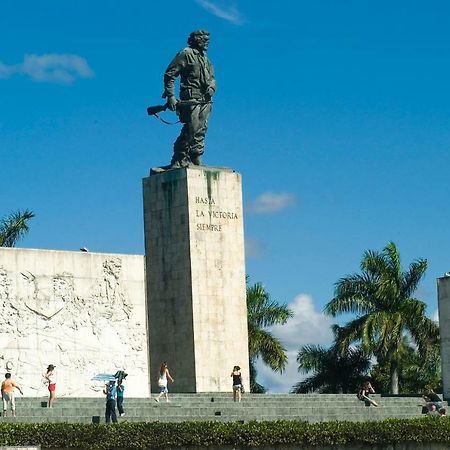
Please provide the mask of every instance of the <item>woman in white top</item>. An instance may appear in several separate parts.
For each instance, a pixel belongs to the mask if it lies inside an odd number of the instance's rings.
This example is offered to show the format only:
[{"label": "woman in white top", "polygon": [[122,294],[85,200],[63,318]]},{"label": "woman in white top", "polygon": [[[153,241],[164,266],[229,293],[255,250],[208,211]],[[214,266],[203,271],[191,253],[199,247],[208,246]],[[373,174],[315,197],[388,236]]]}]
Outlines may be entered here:
[{"label": "woman in white top", "polygon": [[159,395],[154,399],[157,403],[163,394],[164,396],[165,394],[166,402],[169,402],[168,395],[168,391],[167,384],[169,379],[173,384],[174,381],[169,372],[167,364],[165,362],[161,364],[158,376],[158,386],[160,390],[160,391]]},{"label": "woman in white top", "polygon": [[55,366],[51,364],[47,367],[47,370],[45,374],[43,374],[46,384],[48,384],[49,396],[48,405],[47,403],[48,408],[52,408],[54,400],[56,396],[56,377],[55,370],[54,372]]}]

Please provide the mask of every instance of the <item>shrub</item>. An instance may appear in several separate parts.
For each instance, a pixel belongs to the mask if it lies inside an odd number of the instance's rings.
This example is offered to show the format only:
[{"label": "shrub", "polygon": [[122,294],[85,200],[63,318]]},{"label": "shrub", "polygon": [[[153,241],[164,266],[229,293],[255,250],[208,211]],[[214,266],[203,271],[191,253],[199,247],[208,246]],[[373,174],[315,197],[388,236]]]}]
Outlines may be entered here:
[{"label": "shrub", "polygon": [[0,446],[15,446],[40,445],[43,449],[52,448],[71,448],[101,450],[114,449],[128,450],[175,447],[217,447],[222,446],[245,447],[278,446],[316,446],[329,447],[348,444],[363,444],[428,443],[450,444],[450,420],[446,418],[425,417],[414,419],[392,419],[376,422],[349,422],[343,421],[312,423],[297,421],[248,422],[243,424],[235,422],[126,423],[102,425],[60,423],[0,423]]}]

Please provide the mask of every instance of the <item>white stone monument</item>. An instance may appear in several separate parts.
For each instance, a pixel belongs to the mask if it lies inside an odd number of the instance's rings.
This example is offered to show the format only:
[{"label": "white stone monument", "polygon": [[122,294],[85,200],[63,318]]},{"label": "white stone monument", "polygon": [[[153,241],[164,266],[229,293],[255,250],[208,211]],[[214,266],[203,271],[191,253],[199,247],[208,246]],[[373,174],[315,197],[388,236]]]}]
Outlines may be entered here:
[{"label": "white stone monument", "polygon": [[248,345],[241,175],[229,169],[195,166],[155,174],[143,180],[147,294],[152,389],[157,390],[156,380],[160,362],[167,362],[175,383],[168,388],[174,392],[230,392],[232,383],[230,375],[234,365],[241,366],[245,386],[249,389]]},{"label": "white stone monument", "polygon": [[445,400],[450,400],[450,275],[437,279],[438,289],[438,300],[439,322],[440,334],[441,356],[442,373],[443,383],[443,396]]},{"label": "white stone monument", "polygon": [[124,368],[129,375],[125,381],[127,397],[145,397],[149,395],[147,342],[143,256],[10,248],[0,248],[0,370],[11,372],[13,377],[23,388],[25,396],[48,396],[48,391],[43,382],[42,374],[50,363],[56,366],[56,397],[91,397],[102,396],[103,382],[91,380],[98,373],[113,373]]}]

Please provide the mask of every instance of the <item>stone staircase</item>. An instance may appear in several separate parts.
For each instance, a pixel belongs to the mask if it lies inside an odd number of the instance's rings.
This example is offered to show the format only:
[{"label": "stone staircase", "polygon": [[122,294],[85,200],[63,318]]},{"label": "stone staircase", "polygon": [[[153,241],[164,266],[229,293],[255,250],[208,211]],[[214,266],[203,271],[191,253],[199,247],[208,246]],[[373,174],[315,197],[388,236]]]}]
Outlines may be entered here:
[{"label": "stone staircase", "polygon": [[[377,407],[367,407],[352,394],[244,394],[241,404],[233,402],[232,394],[218,393],[202,394],[170,394],[170,404],[162,398],[160,403],[155,402],[154,398],[124,398],[125,417],[118,418],[119,422],[147,422],[158,421],[162,422],[199,421],[236,421],[247,422],[253,420],[263,421],[270,420],[304,420],[312,422],[339,420],[360,421],[380,420],[391,417],[404,418],[421,417],[421,397],[382,397],[376,394],[371,397],[381,406]],[[81,423],[104,423],[105,402],[104,398],[57,398],[53,408],[47,409],[45,399],[21,397],[17,396],[16,401],[17,418],[0,417],[0,422],[58,422]]]}]

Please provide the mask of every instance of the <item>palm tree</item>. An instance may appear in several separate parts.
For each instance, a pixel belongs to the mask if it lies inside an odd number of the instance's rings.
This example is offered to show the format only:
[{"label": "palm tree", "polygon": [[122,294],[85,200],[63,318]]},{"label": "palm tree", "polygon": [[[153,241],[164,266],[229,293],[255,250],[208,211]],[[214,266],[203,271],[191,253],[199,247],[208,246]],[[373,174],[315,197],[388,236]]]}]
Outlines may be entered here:
[{"label": "palm tree", "polygon": [[24,211],[19,211],[12,213],[0,220],[0,247],[14,247],[19,240],[29,231],[28,222],[29,220],[34,217],[34,213],[30,211],[26,210]]},{"label": "palm tree", "polygon": [[357,314],[355,318],[339,329],[337,341],[341,351],[348,347],[352,342],[360,341],[364,350],[376,356],[379,363],[389,366],[391,393],[398,394],[398,375],[399,365],[407,352],[404,336],[407,334],[423,360],[425,360],[432,344],[438,340],[439,330],[435,322],[425,316],[426,306],[424,302],[412,297],[427,268],[427,262],[424,258],[413,261],[406,272],[402,271],[399,251],[393,242],[389,242],[382,252],[366,251],[361,262],[361,274],[353,274],[340,279],[335,286],[335,297],[325,306],[325,312],[334,317],[339,314],[348,313]]},{"label": "palm tree", "polygon": [[319,345],[306,345],[301,347],[298,353],[297,360],[299,364],[298,370],[303,373],[314,372],[311,376],[293,386],[291,392],[296,393],[321,392],[319,393],[345,393],[356,392],[361,384],[361,380],[366,377],[370,367],[370,357],[360,347],[352,348],[348,348],[345,353],[342,353],[339,348],[335,345],[327,349]]},{"label": "palm tree", "polygon": [[281,341],[277,338],[265,328],[275,325],[286,323],[288,319],[292,317],[293,313],[286,304],[280,304],[271,300],[269,295],[261,283],[257,283],[252,286],[247,286],[248,335],[249,343],[250,387],[251,392],[265,392],[265,388],[256,382],[256,377],[257,373],[255,365],[258,358],[261,358],[263,362],[269,366],[272,370],[282,372],[286,366],[287,360],[286,350],[282,345]]},{"label": "palm tree", "polygon": [[[430,388],[437,392],[442,392],[442,381],[440,351],[439,344],[437,343],[432,347],[425,361],[418,355],[415,348],[408,345],[406,354],[399,369],[399,393],[404,394],[419,394]],[[389,390],[390,380],[389,367],[378,363],[371,368],[371,376],[374,380],[374,386],[377,391],[385,392]]]}]

